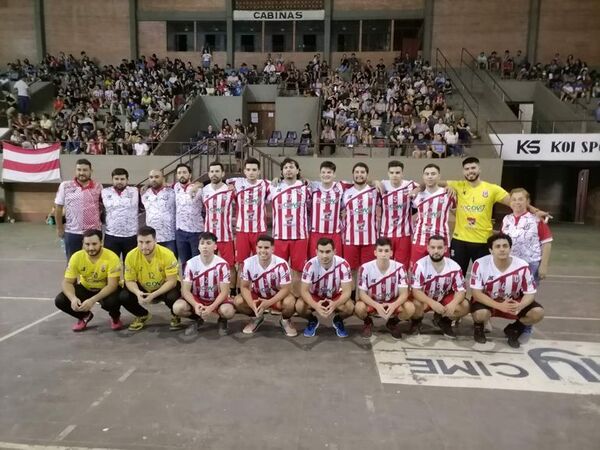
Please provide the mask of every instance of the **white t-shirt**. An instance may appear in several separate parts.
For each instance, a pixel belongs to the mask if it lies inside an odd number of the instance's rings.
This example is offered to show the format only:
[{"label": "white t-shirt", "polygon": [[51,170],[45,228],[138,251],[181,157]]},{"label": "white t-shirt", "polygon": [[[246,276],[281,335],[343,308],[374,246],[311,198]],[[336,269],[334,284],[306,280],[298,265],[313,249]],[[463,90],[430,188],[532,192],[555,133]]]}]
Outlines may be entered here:
[{"label": "white t-shirt", "polygon": [[133,145],[135,153],[138,156],[143,156],[147,155],[149,151],[149,147],[146,143],[142,142],[138,143],[136,143]]},{"label": "white t-shirt", "polygon": [[13,87],[17,90],[17,95],[20,96],[24,96],[29,97],[29,86],[23,79],[16,81]]}]

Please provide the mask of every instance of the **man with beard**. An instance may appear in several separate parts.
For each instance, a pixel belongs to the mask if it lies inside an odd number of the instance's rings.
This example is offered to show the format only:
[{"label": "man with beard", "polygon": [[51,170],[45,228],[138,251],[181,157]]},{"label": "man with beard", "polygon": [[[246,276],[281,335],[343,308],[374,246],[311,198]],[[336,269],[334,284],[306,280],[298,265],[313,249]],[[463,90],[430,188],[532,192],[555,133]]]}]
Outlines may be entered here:
[{"label": "man with beard", "polygon": [[176,210],[175,193],[173,189],[165,184],[164,175],[162,170],[151,170],[149,174],[149,186],[142,196],[142,202],[146,211],[146,225],[155,229],[157,243],[167,248],[177,255],[177,250],[175,240]]},{"label": "man with beard", "polygon": [[55,199],[55,217],[63,217],[63,209],[65,209],[66,224],[60,220],[56,221],[57,234],[60,239],[64,239],[66,257],[68,261],[74,253],[82,248],[83,236],[84,231],[101,229],[100,208],[100,200],[102,185],[91,180],[92,170],[92,164],[86,159],[78,159],[76,163],[76,175],[73,180],[65,181],[60,184]]},{"label": "man with beard", "polygon": [[428,255],[418,260],[414,266],[411,286],[415,309],[415,313],[411,321],[411,333],[419,330],[424,314],[430,310],[434,312],[433,324],[438,325],[445,337],[456,338],[456,334],[452,328],[452,321],[461,318],[469,313],[469,305],[465,298],[466,292],[464,278],[460,266],[453,260],[444,256],[447,252],[447,238],[440,235],[431,235],[428,240],[427,249]]},{"label": "man with beard", "polygon": [[119,281],[121,273],[121,262],[115,253],[103,247],[102,242],[102,232],[98,230],[85,230],[82,235],[83,249],[75,252],[69,260],[62,284],[62,291],[55,299],[55,307],[79,320],[71,327],[74,332],[84,331],[94,315],[91,311],[94,304],[99,302],[104,310],[108,311],[111,319],[110,323],[112,330],[118,330],[123,327],[120,320],[119,289]]},{"label": "man with beard", "polygon": [[101,193],[102,202],[105,212],[105,228],[104,247],[112,251],[124,260],[127,254],[136,247],[137,243],[136,237],[138,226],[139,202],[139,193],[137,188],[132,186],[128,186],[128,173],[126,169],[122,168],[117,168],[112,171],[112,186],[104,188]]},{"label": "man with beard", "polygon": [[203,230],[202,207],[202,197],[199,186],[191,182],[192,170],[187,164],[180,163],[176,168],[176,173],[177,181],[173,187],[175,193],[176,213],[176,228],[175,235],[177,251],[179,258],[180,264],[185,267],[186,262],[194,256],[198,255],[199,235]]},{"label": "man with beard", "polygon": [[217,161],[209,163],[208,176],[211,182],[203,188],[201,193],[205,214],[204,230],[217,236],[217,254],[226,261],[230,271],[231,277],[231,290],[230,295],[234,296],[237,294],[236,289],[235,249],[233,239],[232,219],[233,205],[235,194],[233,190],[223,182],[225,172],[223,164]]}]

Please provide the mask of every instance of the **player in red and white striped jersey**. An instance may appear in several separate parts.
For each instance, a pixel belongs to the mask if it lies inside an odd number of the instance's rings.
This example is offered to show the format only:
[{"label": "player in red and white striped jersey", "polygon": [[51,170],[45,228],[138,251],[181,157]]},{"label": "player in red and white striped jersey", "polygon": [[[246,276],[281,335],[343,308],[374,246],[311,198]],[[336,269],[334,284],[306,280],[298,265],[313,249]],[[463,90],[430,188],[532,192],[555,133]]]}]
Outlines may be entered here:
[{"label": "player in red and white striped jersey", "polygon": [[271,184],[268,199],[272,206],[273,215],[272,220],[272,232],[275,243],[274,254],[288,262],[292,270],[292,291],[295,295],[299,295],[299,289],[300,275],[306,261],[308,246],[307,225],[308,207],[310,195],[309,189],[304,182],[299,180],[300,169],[298,162],[290,158],[286,158],[280,163],[283,179],[276,184]]},{"label": "player in red and white striped jersey", "polygon": [[280,321],[280,325],[286,335],[290,337],[295,337],[297,332],[290,320],[295,312],[295,298],[291,293],[291,286],[292,280],[289,265],[284,259],[274,255],[275,241],[271,236],[261,235],[258,239],[256,251],[256,255],[250,257],[245,260],[241,274],[241,294],[235,297],[234,302],[237,311],[245,315],[254,316],[253,320],[247,324],[243,330],[244,334],[253,334],[264,321],[264,312],[269,309],[275,309],[281,312],[282,317]]},{"label": "player in red and white striped jersey", "polygon": [[461,318],[469,313],[469,305],[465,298],[466,291],[464,278],[460,266],[453,260],[444,256],[449,251],[445,238],[439,235],[434,235],[429,238],[427,247],[428,255],[417,261],[413,269],[411,285],[416,311],[412,321],[411,329],[413,332],[419,330],[424,313],[430,310],[434,311],[434,322],[447,337],[456,338],[456,334],[452,328],[452,321]]},{"label": "player in red and white striped jersey", "polygon": [[441,235],[446,241],[449,248],[450,238],[448,222],[450,210],[456,207],[455,199],[449,195],[446,189],[439,186],[438,183],[440,179],[440,167],[434,164],[427,164],[423,171],[423,180],[425,185],[425,189],[417,194],[412,202],[413,207],[417,209],[417,217],[412,238],[410,265],[411,271],[414,264],[419,260],[428,254],[427,247],[427,243],[430,236],[435,235]]},{"label": "player in red and white striped jersey", "polygon": [[356,279],[356,271],[363,264],[374,259],[374,245],[377,238],[377,209],[380,203],[380,197],[376,188],[367,184],[369,169],[365,163],[360,162],[355,164],[352,170],[354,185],[345,191],[342,197],[342,208],[344,232],[343,236],[343,255],[353,271],[353,278]]},{"label": "player in red and white striped jersey", "polygon": [[190,317],[196,322],[188,330],[195,331],[210,314],[218,314],[219,334],[223,335],[227,334],[227,320],[232,318],[236,311],[229,296],[230,282],[230,274],[227,262],[215,254],[217,246],[217,237],[211,232],[201,232],[199,239],[199,255],[189,260],[186,266],[181,292],[182,298],[176,301],[173,306],[173,311],[178,317]]},{"label": "player in red and white striped jersey", "polygon": [[520,347],[519,338],[526,326],[530,326],[542,320],[544,315],[543,307],[535,301],[536,288],[531,271],[527,262],[515,256],[511,256],[512,239],[506,234],[500,233],[490,237],[487,242],[491,255],[480,258],[475,261],[472,268],[470,283],[473,299],[471,306],[471,311],[474,323],[474,338],[476,342],[485,343],[484,323],[489,320],[492,315],[516,320],[504,329],[510,346],[516,348]]},{"label": "player in red and white striped jersey", "polygon": [[237,209],[236,207],[236,234],[235,238],[236,256],[236,263],[240,264],[255,252],[258,235],[266,233],[266,204],[269,193],[270,184],[267,180],[259,179],[260,173],[260,162],[254,158],[248,158],[244,163],[244,172],[245,178],[232,178],[227,181],[228,184],[232,184],[234,187]]},{"label": "player in red and white striped jersey", "polygon": [[386,320],[386,325],[395,339],[402,339],[402,334],[399,327],[400,319],[409,320],[415,311],[413,303],[408,300],[408,287],[406,273],[403,264],[392,259],[392,247],[391,240],[385,237],[381,237],[376,240],[374,255],[376,259],[364,264],[360,268],[358,278],[359,299],[355,306],[355,315],[364,321],[362,336],[369,339],[372,334],[373,321],[370,315],[377,315]]},{"label": "player in red and white striped jersey", "polygon": [[342,320],[352,315],[354,306],[350,300],[352,288],[352,277],[350,267],[346,261],[335,254],[335,244],[331,239],[323,238],[317,243],[317,256],[309,260],[304,267],[300,291],[301,295],[296,302],[296,311],[302,317],[308,319],[308,323],[304,331],[304,337],[314,337],[320,322],[313,313],[314,312],[325,319],[335,313],[333,324],[338,337],[348,337]]},{"label": "player in red and white striped jersey", "polygon": [[323,237],[333,239],[336,249],[342,249],[341,229],[340,218],[341,201],[344,190],[351,186],[341,182],[335,181],[336,165],[330,161],[323,161],[320,166],[320,181],[314,181],[310,183],[311,199],[311,216],[309,242],[308,259],[317,255],[317,241]]},{"label": "player in red and white striped jersey", "polygon": [[388,174],[389,180],[383,180],[377,184],[381,194],[381,207],[382,211],[380,229],[380,235],[390,239],[392,245],[393,259],[402,263],[405,269],[409,267],[411,243],[412,225],[411,191],[420,186],[412,180],[402,180],[404,166],[402,162],[398,161],[390,161],[388,165]]},{"label": "player in red and white striped jersey", "polygon": [[202,197],[205,213],[205,221],[204,219],[205,230],[214,234],[217,238],[217,247],[218,255],[226,261],[229,267],[231,275],[231,290],[235,291],[236,280],[235,257],[235,251],[233,239],[232,220],[232,216],[235,193],[223,181],[225,174],[223,165],[219,162],[211,162],[209,165],[208,176],[210,180],[210,184],[206,185],[202,190]]}]

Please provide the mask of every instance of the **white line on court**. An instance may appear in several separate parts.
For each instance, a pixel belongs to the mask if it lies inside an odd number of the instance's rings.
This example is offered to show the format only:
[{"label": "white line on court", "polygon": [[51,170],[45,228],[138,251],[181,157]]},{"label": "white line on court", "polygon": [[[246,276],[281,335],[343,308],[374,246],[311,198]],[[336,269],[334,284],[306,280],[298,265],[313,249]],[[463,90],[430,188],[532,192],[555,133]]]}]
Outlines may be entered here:
[{"label": "white line on court", "polygon": [[78,425],[72,424],[70,425],[69,425],[62,431],[59,434],[56,439],[57,441],[61,441],[65,439],[76,427]]},{"label": "white line on court", "polygon": [[123,374],[118,380],[118,382],[124,382],[136,369],[136,367],[132,367]]},{"label": "white line on court", "polygon": [[557,274],[555,275],[548,275],[547,274],[546,279],[551,278],[566,278],[585,279],[599,279],[600,281],[600,276],[589,276],[569,275],[561,275]]},{"label": "white line on court", "polygon": [[31,262],[29,263],[41,262],[56,263],[61,262],[65,264],[65,266],[67,262],[66,259],[51,259],[35,258],[31,259],[19,258],[0,258],[0,262],[8,262],[12,263],[17,262]]},{"label": "white line on court", "polygon": [[107,448],[91,447],[55,446],[37,445],[25,444],[6,442],[0,442],[0,449],[23,450],[116,450],[114,449]]},{"label": "white line on court", "polygon": [[600,318],[580,317],[559,316],[545,316],[544,319],[559,320],[566,320],[585,321],[600,321]]},{"label": "white line on court", "polygon": [[49,301],[54,299],[47,297],[16,297],[4,296],[0,296],[0,300],[26,300],[45,301]]},{"label": "white line on court", "polygon": [[366,407],[369,413],[372,414],[376,411],[375,410],[373,399],[371,395],[365,395],[365,399]]},{"label": "white line on court", "polygon": [[28,329],[54,316],[60,313],[62,311],[56,311],[43,317],[35,321],[16,330],[8,334],[1,337],[0,338],[0,342],[2,342]]},{"label": "white line on court", "polygon": [[101,404],[112,392],[112,389],[107,389],[98,399],[91,404],[89,409],[94,408]]}]

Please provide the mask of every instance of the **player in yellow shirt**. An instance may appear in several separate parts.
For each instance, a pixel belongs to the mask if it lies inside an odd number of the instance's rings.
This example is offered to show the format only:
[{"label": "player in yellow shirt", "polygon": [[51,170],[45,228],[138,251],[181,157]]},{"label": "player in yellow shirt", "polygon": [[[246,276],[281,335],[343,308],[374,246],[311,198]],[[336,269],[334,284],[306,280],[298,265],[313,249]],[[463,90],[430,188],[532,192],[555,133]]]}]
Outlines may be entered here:
[{"label": "player in yellow shirt", "polygon": [[[493,233],[492,218],[493,207],[497,203],[510,207],[510,195],[499,185],[480,180],[481,171],[479,159],[470,156],[462,161],[464,180],[458,181],[447,181],[447,185],[456,191],[457,198],[456,221],[451,243],[451,258],[459,264],[464,275],[466,275],[469,263],[489,254],[487,240]],[[548,216],[548,214],[530,205],[529,211],[542,217]]]},{"label": "player in yellow shirt", "polygon": [[123,327],[120,319],[119,286],[119,281],[121,273],[121,261],[115,253],[103,247],[102,234],[101,230],[88,230],[83,233],[82,250],[76,251],[69,260],[62,284],[62,292],[55,297],[55,307],[78,319],[71,329],[76,332],[84,331],[94,315],[91,310],[94,304],[98,302],[104,310],[108,311],[111,319],[110,323],[113,330],[118,330]]},{"label": "player in yellow shirt", "polygon": [[173,304],[180,296],[180,285],[178,274],[179,267],[177,259],[172,251],[167,248],[157,244],[155,228],[144,226],[137,231],[137,248],[129,252],[125,259],[125,286],[120,295],[120,304],[136,317],[129,326],[130,331],[140,331],[151,318],[150,312],[142,305],[164,301],[171,311],[171,329],[178,329],[181,325],[181,319],[173,314]]}]

